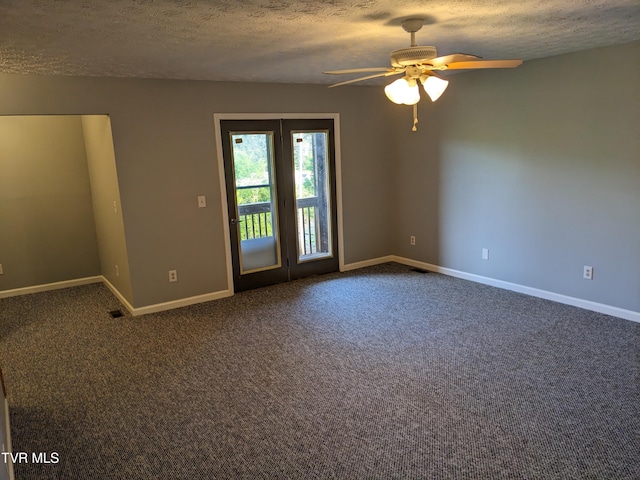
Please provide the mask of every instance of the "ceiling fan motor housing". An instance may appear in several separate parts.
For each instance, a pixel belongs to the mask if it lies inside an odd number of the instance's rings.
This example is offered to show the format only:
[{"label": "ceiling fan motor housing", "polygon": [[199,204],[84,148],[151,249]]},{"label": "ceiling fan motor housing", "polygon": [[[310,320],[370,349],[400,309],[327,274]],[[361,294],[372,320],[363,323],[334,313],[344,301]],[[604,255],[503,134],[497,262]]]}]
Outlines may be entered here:
[{"label": "ceiling fan motor housing", "polygon": [[401,68],[413,65],[417,65],[422,63],[426,63],[437,56],[437,52],[435,46],[414,46],[408,48],[398,49],[391,52],[391,63],[393,67]]}]

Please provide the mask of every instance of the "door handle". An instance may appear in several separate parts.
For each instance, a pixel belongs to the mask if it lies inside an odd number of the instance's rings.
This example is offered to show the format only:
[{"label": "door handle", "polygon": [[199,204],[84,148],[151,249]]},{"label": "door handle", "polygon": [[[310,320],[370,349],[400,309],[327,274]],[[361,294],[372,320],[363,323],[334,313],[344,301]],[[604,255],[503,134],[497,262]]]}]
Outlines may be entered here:
[{"label": "door handle", "polygon": [[232,218],[230,221],[231,224],[234,225],[238,224],[239,223],[244,222],[244,219],[240,219]]}]

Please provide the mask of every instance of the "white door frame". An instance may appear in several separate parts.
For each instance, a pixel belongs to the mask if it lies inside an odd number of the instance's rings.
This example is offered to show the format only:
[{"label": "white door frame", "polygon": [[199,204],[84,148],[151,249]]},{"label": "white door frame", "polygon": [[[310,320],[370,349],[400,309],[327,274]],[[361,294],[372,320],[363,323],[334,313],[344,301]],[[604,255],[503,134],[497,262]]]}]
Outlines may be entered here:
[{"label": "white door frame", "polygon": [[342,182],[341,177],[340,121],[339,113],[252,113],[215,113],[214,120],[215,136],[220,189],[224,239],[228,290],[234,292],[231,246],[226,183],[225,178],[220,120],[260,120],[271,119],[275,120],[286,119],[332,119],[334,123],[334,141],[336,185],[336,197],[339,270],[344,271],[343,242]]}]

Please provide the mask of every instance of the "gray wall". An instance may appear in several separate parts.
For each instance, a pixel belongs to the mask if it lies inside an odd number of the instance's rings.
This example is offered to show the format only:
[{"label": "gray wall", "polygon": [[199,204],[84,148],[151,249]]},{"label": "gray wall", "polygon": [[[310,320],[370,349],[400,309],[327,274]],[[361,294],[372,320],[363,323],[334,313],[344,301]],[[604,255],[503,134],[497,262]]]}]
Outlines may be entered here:
[{"label": "gray wall", "polygon": [[[396,232],[393,249],[396,254],[445,267],[640,312],[640,41],[635,43],[528,62],[516,70],[481,71],[453,76],[448,90],[438,103],[421,107],[420,135],[413,134],[404,126],[393,130],[399,157],[396,181]],[[582,278],[583,265],[595,267],[593,282]],[[490,261],[481,260],[481,248],[490,248]],[[409,234],[418,236],[417,246],[409,247]],[[396,111],[396,123],[405,116]]]},{"label": "gray wall", "polygon": [[[391,234],[387,222],[393,213],[386,194],[393,167],[391,144],[383,140],[388,136],[387,118],[379,112],[388,108],[386,99],[378,89],[357,87],[329,90],[323,86],[229,83],[0,75],[0,114],[106,114],[110,115],[129,262],[133,307],[139,307],[227,289],[221,203],[214,133],[213,114],[234,112],[273,113],[338,112],[341,116],[345,262],[350,263],[388,255],[391,247]],[[169,284],[167,274],[170,269],[178,269],[180,281]],[[207,208],[197,209],[197,195],[207,195]]]},{"label": "gray wall", "polygon": [[5,272],[0,277],[0,291],[100,275],[100,269],[82,127],[79,117],[0,117],[0,261]]},{"label": "gray wall", "polygon": [[128,259],[116,168],[110,120],[107,115],[83,115],[81,119],[82,123],[92,198],[99,255],[102,275],[132,304],[133,299],[130,280]]},{"label": "gray wall", "polygon": [[[419,132],[411,133],[411,108],[391,105],[378,87],[347,87],[329,90],[321,86],[0,75],[0,114],[110,114],[134,307],[139,307],[227,289],[221,205],[213,121],[213,113],[338,112],[341,116],[345,263],[352,263],[393,254],[462,271],[636,311],[640,311],[640,218],[639,125],[640,41],[636,43],[527,62],[518,69],[466,73],[452,76],[450,88],[436,104],[421,101]],[[583,264],[595,267],[595,280],[582,280]],[[169,284],[167,270],[178,269],[180,282]],[[207,195],[208,208],[197,209],[196,196]],[[490,261],[481,261],[481,248],[490,248]],[[419,238],[416,247],[408,246],[411,233]]]}]

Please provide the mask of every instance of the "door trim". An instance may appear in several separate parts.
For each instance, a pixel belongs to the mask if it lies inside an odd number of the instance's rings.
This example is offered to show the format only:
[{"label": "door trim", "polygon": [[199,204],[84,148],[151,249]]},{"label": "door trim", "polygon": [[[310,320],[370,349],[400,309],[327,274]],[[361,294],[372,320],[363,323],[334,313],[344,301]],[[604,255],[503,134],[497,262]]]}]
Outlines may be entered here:
[{"label": "door trim", "polygon": [[344,272],[343,239],[342,185],[341,171],[340,122],[340,113],[239,113],[214,113],[214,124],[218,170],[222,219],[226,262],[226,267],[228,290],[235,293],[234,287],[229,218],[228,214],[227,191],[225,179],[224,160],[223,154],[221,128],[220,124],[221,120],[270,120],[293,119],[331,119],[334,123],[334,136],[336,188],[336,194],[338,249],[339,270]]}]

